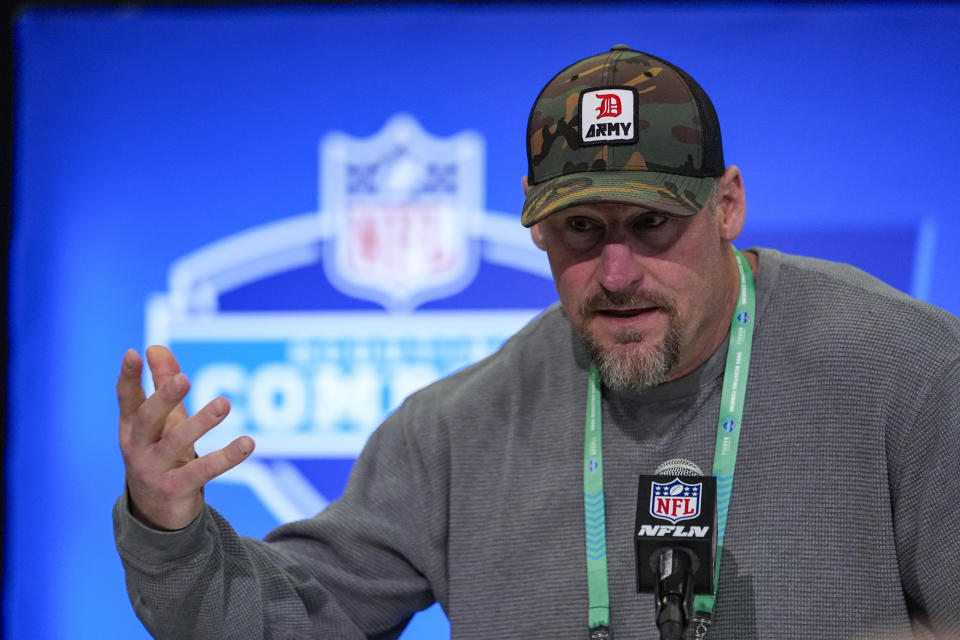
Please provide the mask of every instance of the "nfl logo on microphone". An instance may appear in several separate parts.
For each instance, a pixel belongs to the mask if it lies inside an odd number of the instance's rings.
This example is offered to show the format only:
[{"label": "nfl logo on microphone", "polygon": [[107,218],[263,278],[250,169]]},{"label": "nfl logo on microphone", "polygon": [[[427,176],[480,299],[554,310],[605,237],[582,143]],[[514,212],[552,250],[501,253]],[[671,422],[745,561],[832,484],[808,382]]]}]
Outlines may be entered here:
[{"label": "nfl logo on microphone", "polygon": [[677,478],[668,483],[651,482],[651,491],[650,514],[656,518],[667,520],[674,524],[680,521],[696,518],[701,514],[701,503],[702,483],[690,484]]}]

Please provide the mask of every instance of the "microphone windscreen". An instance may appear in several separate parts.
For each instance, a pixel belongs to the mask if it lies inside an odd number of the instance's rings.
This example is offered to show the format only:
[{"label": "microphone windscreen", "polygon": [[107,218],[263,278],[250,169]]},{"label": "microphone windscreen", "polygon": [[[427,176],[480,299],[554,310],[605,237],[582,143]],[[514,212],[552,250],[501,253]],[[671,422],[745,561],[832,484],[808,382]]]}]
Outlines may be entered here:
[{"label": "microphone windscreen", "polygon": [[655,475],[686,476],[702,476],[704,475],[701,469],[696,463],[682,458],[672,458],[660,464],[655,471]]}]

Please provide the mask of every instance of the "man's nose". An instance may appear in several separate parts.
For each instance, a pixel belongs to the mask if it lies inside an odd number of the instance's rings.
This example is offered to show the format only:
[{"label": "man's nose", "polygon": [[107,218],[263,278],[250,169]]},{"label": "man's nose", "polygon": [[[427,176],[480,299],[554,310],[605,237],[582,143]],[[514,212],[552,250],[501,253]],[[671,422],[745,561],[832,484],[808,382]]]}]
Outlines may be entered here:
[{"label": "man's nose", "polygon": [[637,256],[627,242],[610,242],[604,246],[600,254],[598,269],[599,273],[599,282],[607,291],[625,293],[632,293],[640,288],[643,278],[643,271]]}]

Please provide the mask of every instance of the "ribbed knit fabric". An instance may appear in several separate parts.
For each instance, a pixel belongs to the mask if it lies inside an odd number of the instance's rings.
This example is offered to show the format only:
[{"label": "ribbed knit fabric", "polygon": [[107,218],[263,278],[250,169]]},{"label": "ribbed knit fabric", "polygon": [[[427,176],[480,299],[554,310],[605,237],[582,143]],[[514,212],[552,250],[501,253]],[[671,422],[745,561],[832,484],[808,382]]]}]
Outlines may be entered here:
[{"label": "ribbed knit fabric", "polygon": [[[582,455],[588,359],[559,308],[554,306],[511,339],[496,355],[415,394],[379,428],[356,463],[345,495],[314,519],[281,526],[263,542],[241,537],[210,507],[187,529],[170,533],[151,531],[131,517],[122,496],[114,510],[117,545],[126,569],[129,594],[141,620],[159,638],[396,638],[412,613],[438,600],[447,611],[455,640],[490,640],[498,638],[585,639],[587,630],[582,483]],[[757,331],[711,640],[876,638],[913,628],[918,636],[960,627],[960,554],[955,547],[960,515],[960,320],[905,296],[852,267],[759,250]],[[636,394],[603,392],[605,482],[612,624],[615,639],[657,639],[652,595],[636,593],[632,531],[637,505],[637,476],[678,455],[711,469],[726,344],[685,378]]]}]

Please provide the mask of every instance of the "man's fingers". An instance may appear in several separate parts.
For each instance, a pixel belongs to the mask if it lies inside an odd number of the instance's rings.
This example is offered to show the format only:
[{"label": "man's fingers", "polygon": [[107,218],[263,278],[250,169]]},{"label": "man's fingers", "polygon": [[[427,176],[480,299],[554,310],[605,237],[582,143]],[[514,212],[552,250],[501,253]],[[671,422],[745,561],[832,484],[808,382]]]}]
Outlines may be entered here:
[{"label": "man's fingers", "polygon": [[[167,347],[160,345],[151,345],[146,351],[147,360],[155,387],[158,391],[175,376],[181,372],[178,361]],[[188,415],[184,406],[180,405],[174,408],[171,412],[173,420],[171,427],[186,419]]]},{"label": "man's fingers", "polygon": [[234,467],[244,460],[248,458],[254,447],[254,441],[248,436],[240,436],[224,448],[193,460],[181,470],[187,485],[200,487]]},{"label": "man's fingers", "polygon": [[160,345],[153,345],[147,348],[146,353],[147,360],[157,390],[168,380],[181,371],[178,362],[171,352],[167,347]]},{"label": "man's fingers", "polygon": [[179,405],[189,389],[189,381],[181,374],[177,374],[155,393],[142,402],[133,421],[130,436],[136,444],[153,444],[160,439],[164,431],[164,426],[167,422],[172,411]]},{"label": "man's fingers", "polygon": [[137,353],[130,348],[124,355],[121,365],[121,369],[117,381],[117,391],[121,417],[134,415],[145,398],[141,382],[142,366],[142,361]]},{"label": "man's fingers", "polygon": [[[223,421],[229,412],[229,401],[223,397],[219,397],[209,402],[206,406],[176,428],[164,434],[157,444],[157,455],[164,459],[172,459],[185,450],[191,450],[196,441],[203,435]],[[191,452],[190,457],[195,457]]]},{"label": "man's fingers", "polygon": [[141,385],[142,361],[139,356],[134,350],[130,349],[124,354],[117,382],[117,395],[119,404],[121,437],[125,436],[125,431],[132,422],[140,406],[145,401],[145,395]]}]

